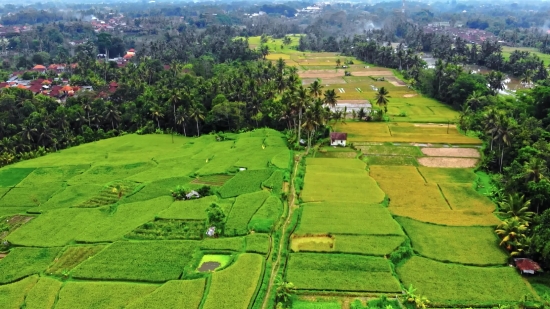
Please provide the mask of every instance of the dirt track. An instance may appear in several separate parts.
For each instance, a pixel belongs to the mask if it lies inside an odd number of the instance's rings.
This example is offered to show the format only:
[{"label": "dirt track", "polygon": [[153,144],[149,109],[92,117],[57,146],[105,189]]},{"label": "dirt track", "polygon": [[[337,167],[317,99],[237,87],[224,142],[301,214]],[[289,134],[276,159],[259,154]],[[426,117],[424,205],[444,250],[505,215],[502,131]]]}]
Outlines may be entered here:
[{"label": "dirt track", "polygon": [[478,150],[473,148],[422,148],[421,150],[424,154],[428,156],[439,157],[452,157],[473,158],[479,158],[480,154]]},{"label": "dirt track", "polygon": [[478,160],[473,158],[465,158],[443,157],[423,157],[416,160],[423,166],[429,167],[450,168],[472,168],[476,166]]}]

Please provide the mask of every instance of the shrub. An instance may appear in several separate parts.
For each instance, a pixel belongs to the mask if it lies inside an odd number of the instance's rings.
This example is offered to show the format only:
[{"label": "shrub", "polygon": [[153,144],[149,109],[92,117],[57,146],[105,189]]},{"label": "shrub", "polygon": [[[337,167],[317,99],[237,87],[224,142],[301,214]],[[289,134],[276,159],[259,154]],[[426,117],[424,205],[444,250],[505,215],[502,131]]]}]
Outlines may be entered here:
[{"label": "shrub", "polygon": [[189,189],[178,185],[175,189],[171,191],[171,194],[175,201],[176,200],[183,200],[187,199],[187,196],[185,196],[189,193]]}]

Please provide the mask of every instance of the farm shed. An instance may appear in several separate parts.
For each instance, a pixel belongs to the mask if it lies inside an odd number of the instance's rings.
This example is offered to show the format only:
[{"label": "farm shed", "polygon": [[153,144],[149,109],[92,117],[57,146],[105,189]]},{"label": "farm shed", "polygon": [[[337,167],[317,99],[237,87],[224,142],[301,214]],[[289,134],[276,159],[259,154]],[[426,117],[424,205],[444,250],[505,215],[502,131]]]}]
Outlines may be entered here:
[{"label": "farm shed", "polygon": [[521,274],[534,274],[542,270],[538,263],[530,259],[524,258],[515,258],[514,261],[516,266],[520,271]]},{"label": "farm shed", "polygon": [[346,146],[347,137],[347,133],[333,132],[331,133],[330,134],[330,138],[331,146]]}]

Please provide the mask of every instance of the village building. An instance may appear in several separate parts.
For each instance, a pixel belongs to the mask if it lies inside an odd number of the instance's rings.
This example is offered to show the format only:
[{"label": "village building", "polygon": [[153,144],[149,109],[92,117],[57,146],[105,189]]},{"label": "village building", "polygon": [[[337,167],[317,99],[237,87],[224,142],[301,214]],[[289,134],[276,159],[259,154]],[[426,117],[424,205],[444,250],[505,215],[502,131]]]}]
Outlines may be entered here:
[{"label": "village building", "polygon": [[514,261],[516,267],[520,272],[522,274],[530,274],[532,275],[538,272],[541,272],[542,270],[539,264],[532,260],[527,258],[515,258]]},{"label": "village building", "polygon": [[330,138],[331,146],[346,146],[347,137],[347,133],[333,132],[330,133]]}]

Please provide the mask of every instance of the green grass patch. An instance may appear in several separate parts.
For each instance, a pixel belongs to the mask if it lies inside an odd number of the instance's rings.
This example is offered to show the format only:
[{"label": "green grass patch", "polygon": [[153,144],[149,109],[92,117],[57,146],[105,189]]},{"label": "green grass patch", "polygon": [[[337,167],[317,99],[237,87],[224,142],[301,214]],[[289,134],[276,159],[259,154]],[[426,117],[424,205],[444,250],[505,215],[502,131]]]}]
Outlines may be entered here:
[{"label": "green grass patch", "polygon": [[193,200],[181,201],[174,201],[169,208],[159,213],[158,217],[164,219],[183,219],[206,220],[207,218],[207,214],[206,209],[213,203],[218,203],[218,197],[214,195],[202,198]]},{"label": "green grass patch", "polygon": [[270,239],[268,234],[254,233],[250,234],[245,237],[246,247],[246,252],[256,253],[263,254],[267,254],[269,251],[270,243]]},{"label": "green grass patch", "polygon": [[432,183],[463,183],[472,184],[476,178],[476,176],[473,171],[473,169],[461,168],[441,168],[419,167],[419,172],[423,175],[427,182]]},{"label": "green grass patch", "polygon": [[15,186],[28,176],[29,174],[33,172],[35,168],[9,168],[5,167],[5,168],[0,169],[0,187],[11,187]]},{"label": "green grass patch", "polygon": [[17,247],[12,249],[11,249],[8,255],[0,261],[0,283],[8,283],[44,271],[57,255],[60,252],[61,248],[25,248]]},{"label": "green grass patch", "polygon": [[131,194],[132,192],[127,193],[128,196],[120,201],[122,203],[128,203],[147,200],[164,196],[171,196],[171,190],[173,190],[178,186],[182,186],[190,188],[199,187],[203,185],[191,185],[190,183],[192,179],[188,177],[172,177],[158,180],[148,183],[142,185],[138,192]]},{"label": "green grass patch", "polygon": [[440,261],[482,266],[493,265],[505,265],[507,260],[508,256],[498,245],[498,240],[493,227],[458,227],[437,225],[420,222],[407,218],[397,217],[397,221],[403,226],[408,235],[411,239],[413,245],[413,249],[423,256]]},{"label": "green grass patch", "polygon": [[402,244],[405,240],[405,236],[387,235],[382,236],[362,235],[319,235],[315,236],[294,236],[291,241],[291,248],[293,252],[327,252],[346,253],[379,256],[384,256],[389,254]]},{"label": "green grass patch", "polygon": [[527,278],[532,287],[534,288],[538,295],[542,297],[546,295],[550,297],[550,274],[546,273],[544,274],[539,274],[535,276],[531,276]]},{"label": "green grass patch", "polygon": [[48,268],[47,273],[57,275],[63,275],[63,271],[69,271],[84,261],[90,258],[98,253],[106,247],[105,245],[80,245],[78,246],[70,246],[65,249],[60,257],[54,261],[54,263]]},{"label": "green grass patch", "polygon": [[475,267],[443,263],[416,256],[397,268],[397,273],[403,283],[407,288],[411,283],[417,290],[416,294],[425,295],[431,302],[431,306],[493,306],[509,303],[516,303],[526,295],[532,295],[530,290],[515,268],[507,267]]},{"label": "green grass patch", "polygon": [[31,187],[49,183],[58,182],[62,182],[70,180],[74,176],[81,174],[91,167],[89,164],[83,164],[81,165],[69,165],[54,167],[38,167],[31,173],[22,181],[18,185],[18,187]]},{"label": "green grass patch", "polygon": [[212,250],[216,251],[219,250],[242,251],[244,244],[244,237],[231,237],[225,238],[207,238],[200,242],[199,247],[202,250]]},{"label": "green grass patch", "polygon": [[38,280],[38,276],[32,276],[14,283],[0,286],[0,303],[3,309],[20,309],[25,301],[25,297],[29,291],[33,288]]},{"label": "green grass patch", "polygon": [[205,279],[198,279],[194,280],[187,280],[169,281],[164,284],[153,292],[131,303],[125,308],[130,309],[146,309],[169,308],[198,308],[202,299],[205,286]]},{"label": "green grass patch", "polygon": [[[73,277],[85,279],[132,280],[141,281],[160,282],[178,279],[182,273],[184,268],[190,261],[198,243],[191,241],[150,241],[146,243],[140,242],[116,242],[111,245],[99,253],[78,266],[72,271]],[[128,263],[128,261],[136,261],[136,263]]]},{"label": "green grass patch", "polygon": [[283,171],[279,170],[277,170],[273,172],[273,173],[269,178],[262,183],[263,186],[269,188],[274,194],[279,195],[280,195],[282,191],[284,178]]},{"label": "green grass patch", "polygon": [[236,197],[243,194],[250,193],[261,190],[261,184],[270,177],[272,173],[272,169],[263,169],[259,170],[248,170],[239,172],[231,179],[227,182],[221,187],[219,192],[222,198]]},{"label": "green grass patch", "polygon": [[[302,200],[306,202],[322,202],[322,201],[355,203],[359,202],[373,204],[379,203],[383,201],[385,194],[378,186],[375,180],[369,176],[368,172],[365,170],[366,166],[364,162],[356,159],[344,159],[308,158],[306,162],[306,171],[304,188],[301,194]],[[357,194],[357,192],[368,192],[368,194]]]},{"label": "green grass patch", "polygon": [[244,194],[237,197],[226,222],[224,234],[228,236],[246,235],[248,232],[248,223],[264,202],[271,194],[267,191],[262,191],[253,193]]},{"label": "green grass patch", "polygon": [[275,154],[271,160],[271,164],[278,168],[285,169],[289,169],[290,159],[291,152],[287,149],[282,149],[276,154]]},{"label": "green grass patch", "polygon": [[289,263],[287,267],[287,281],[292,282],[296,285],[297,289],[333,291],[354,291],[377,292],[401,292],[399,281],[392,275],[389,261],[383,258],[338,254],[304,253],[292,253],[290,257]]},{"label": "green grass patch", "polygon": [[0,201],[2,207],[35,207],[39,206],[47,201],[55,194],[63,190],[63,184],[60,182],[53,183],[45,183],[35,187],[16,187],[7,192]]},{"label": "green grass patch", "polygon": [[137,163],[119,165],[98,165],[92,167],[85,172],[70,179],[68,184],[81,184],[85,183],[98,184],[106,184],[116,180],[122,180],[126,178],[152,168],[156,166],[154,164],[147,162],[139,162]]},{"label": "green grass patch", "polygon": [[423,155],[419,148],[414,146],[400,146],[378,145],[367,145],[363,146],[357,146],[357,148],[361,150],[362,153],[369,155],[376,155],[397,156],[410,156],[414,157],[423,156]]},{"label": "green grass patch", "polygon": [[16,245],[35,246],[62,246],[74,241],[91,242],[114,241],[122,239],[125,235],[144,223],[154,219],[155,215],[169,206],[173,202],[171,197],[167,196],[151,200],[120,205],[112,215],[110,208],[83,209],[76,208],[60,209],[48,211],[18,229],[8,236],[7,240]]},{"label": "green grass patch", "polygon": [[[127,195],[131,194],[140,184],[135,182],[127,181],[115,181],[110,183],[104,187],[93,197],[81,203],[74,206],[74,207],[85,208],[93,208],[102,206],[109,205],[116,203],[126,194]],[[119,199],[119,194],[121,195]]]},{"label": "green grass patch", "polygon": [[310,301],[296,300],[292,302],[292,309],[340,309],[343,307],[342,306],[339,302],[335,301]]},{"label": "green grass patch", "polygon": [[246,308],[248,307],[255,292],[263,267],[263,258],[261,255],[245,253],[240,255],[234,264],[227,268],[218,272],[213,273],[208,295],[203,306],[204,309],[223,309]]},{"label": "green grass patch", "polygon": [[481,214],[486,213],[492,213],[496,207],[489,198],[481,194],[474,189],[471,184],[440,184],[440,188],[453,210],[463,210]]},{"label": "green grass patch", "polygon": [[25,299],[25,309],[34,309],[53,308],[57,297],[58,293],[62,286],[62,282],[51,278],[45,277],[40,277],[39,281],[37,282],[27,295]]},{"label": "green grass patch", "polygon": [[281,201],[278,197],[274,196],[269,196],[262,205],[259,209],[252,217],[248,225],[249,230],[262,233],[269,233],[273,229],[274,225],[281,216],[283,209],[283,205]]},{"label": "green grass patch", "polygon": [[194,179],[191,183],[196,184],[201,184],[213,186],[222,186],[234,176],[231,175],[208,175],[204,176],[200,176]]},{"label": "green grass patch", "polygon": [[193,239],[197,240],[202,238],[206,228],[205,220],[190,220],[156,219],[156,220],[145,223],[126,235],[125,237],[130,239],[151,240],[172,240]]},{"label": "green grass patch", "polygon": [[[23,214],[30,208],[26,207],[0,207],[0,217],[19,214]],[[0,202],[1,204],[1,200],[0,198]]]},{"label": "green grass patch", "polygon": [[403,233],[399,225],[393,219],[388,209],[380,205],[372,205],[361,203],[326,202],[324,203],[308,203],[304,205],[300,223],[296,233],[301,235],[310,234],[345,234],[368,235],[402,235]]},{"label": "green grass patch", "polygon": [[159,285],[147,284],[119,283],[103,282],[68,282],[61,290],[59,294],[59,298],[55,308],[58,309],[79,309],[124,308],[131,303],[141,298],[145,297],[157,289]]},{"label": "green grass patch", "polygon": [[399,156],[388,156],[374,155],[370,155],[363,158],[368,165],[379,165],[400,166],[418,166],[418,162],[415,157]]},{"label": "green grass patch", "polygon": [[46,202],[37,207],[30,209],[30,211],[43,212],[46,210],[73,207],[84,203],[90,200],[99,194],[103,187],[99,185],[87,184],[80,185],[74,185],[66,186],[62,191],[55,194]]}]

